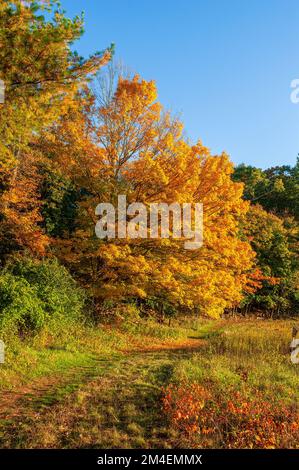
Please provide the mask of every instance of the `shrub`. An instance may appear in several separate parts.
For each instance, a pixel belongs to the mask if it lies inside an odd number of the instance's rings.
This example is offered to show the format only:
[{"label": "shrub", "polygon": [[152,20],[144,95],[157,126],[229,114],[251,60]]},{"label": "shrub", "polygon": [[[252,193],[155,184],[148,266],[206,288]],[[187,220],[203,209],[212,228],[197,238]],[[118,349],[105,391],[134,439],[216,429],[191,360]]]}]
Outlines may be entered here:
[{"label": "shrub", "polygon": [[59,264],[56,260],[48,260],[41,262],[29,260],[19,260],[8,268],[0,277],[0,327],[24,333],[35,333],[47,324],[57,325],[61,329],[65,323],[78,321],[82,315],[82,310],[84,303],[84,297],[83,292],[78,286],[67,270]]},{"label": "shrub", "polygon": [[24,278],[15,277],[10,273],[6,273],[0,277],[0,327],[2,331],[13,333],[26,333],[29,331],[35,331],[41,328],[45,321],[45,313],[44,304],[37,294],[36,288],[31,286]]},{"label": "shrub", "polygon": [[36,287],[37,294],[44,304],[46,312],[49,317],[56,317],[67,318],[71,320],[77,320],[81,315],[84,302],[84,295],[83,290],[79,288],[74,280],[66,268],[60,265],[56,259],[52,260],[47,260],[40,262],[29,260],[20,261],[12,266],[12,273],[17,276],[24,278],[28,281],[30,285]]},{"label": "shrub", "polygon": [[277,403],[273,400],[265,399],[260,391],[255,391],[255,395],[249,397],[244,392],[234,391],[228,392],[225,396],[213,394],[199,384],[185,382],[177,385],[171,384],[163,392],[163,408],[173,426],[178,432],[181,440],[180,445],[195,447],[199,446],[206,447],[239,448],[279,448],[290,447],[299,448],[299,420],[297,408]]},{"label": "shrub", "polygon": [[144,299],[140,302],[140,308],[142,312],[148,316],[153,316],[158,317],[159,322],[163,322],[165,318],[171,319],[177,316],[178,312],[175,306],[170,303],[165,297],[155,297],[151,296]]},{"label": "shrub", "polygon": [[201,433],[207,433],[208,430],[203,426],[202,411],[204,409],[206,402],[210,397],[209,393],[201,386],[195,383],[183,383],[179,385],[170,384],[165,390],[162,401],[164,410],[169,417],[173,426],[183,433],[186,437],[190,437],[194,434]]}]

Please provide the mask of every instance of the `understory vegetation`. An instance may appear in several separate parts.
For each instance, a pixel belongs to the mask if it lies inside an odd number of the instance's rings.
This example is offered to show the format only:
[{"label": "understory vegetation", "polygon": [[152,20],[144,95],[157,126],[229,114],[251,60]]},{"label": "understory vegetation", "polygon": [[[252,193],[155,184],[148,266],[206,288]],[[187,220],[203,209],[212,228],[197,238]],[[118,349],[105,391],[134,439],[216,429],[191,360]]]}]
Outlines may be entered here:
[{"label": "understory vegetation", "polygon": [[163,402],[164,409],[174,427],[178,432],[178,446],[234,448],[299,448],[298,400],[299,396],[298,387],[299,374],[295,364],[290,363],[289,342],[291,334],[291,322],[283,321],[242,321],[229,321],[213,327],[209,324],[207,331],[200,336],[207,339],[200,351],[187,360],[182,360],[175,366],[171,383],[164,389]]}]

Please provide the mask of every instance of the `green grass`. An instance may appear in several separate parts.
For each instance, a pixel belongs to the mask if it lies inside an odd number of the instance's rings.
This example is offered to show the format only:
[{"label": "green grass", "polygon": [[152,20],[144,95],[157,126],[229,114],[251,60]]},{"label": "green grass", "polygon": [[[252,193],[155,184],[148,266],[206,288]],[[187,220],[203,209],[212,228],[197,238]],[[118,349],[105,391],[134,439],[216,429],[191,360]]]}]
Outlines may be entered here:
[{"label": "green grass", "polygon": [[[1,447],[25,448],[40,447],[95,447],[99,448],[114,447],[166,447],[172,432],[161,418],[161,387],[170,380],[174,361],[179,357],[192,356],[192,351],[178,349],[190,334],[190,330],[181,327],[177,333],[178,337],[174,340],[171,333],[168,339],[163,326],[163,332],[155,336],[141,335],[133,341],[122,332],[116,332],[120,337],[124,336],[122,345],[127,349],[123,351],[112,350],[108,353],[106,341],[105,353],[95,353],[83,364],[82,359],[64,370],[62,380],[35,386],[32,390],[21,395],[0,418],[0,436],[2,435]],[[108,330],[105,334],[114,336],[115,332]],[[74,360],[79,358],[78,353],[74,353]],[[156,337],[163,336],[163,342]]]},{"label": "green grass", "polygon": [[190,328],[180,327],[171,328],[152,322],[141,322],[134,324],[127,323],[116,329],[112,327],[101,325],[96,328],[74,325],[56,332],[55,334],[45,329],[36,337],[22,341],[14,337],[8,337],[5,341],[5,363],[0,365],[0,390],[12,389],[17,385],[30,383],[34,379],[53,374],[60,374],[73,367],[91,364],[96,356],[106,357],[116,353],[122,354],[122,351],[138,348],[163,341],[184,339],[190,332]]},{"label": "green grass", "polygon": [[161,411],[162,387],[171,382],[178,383],[184,380],[199,383],[220,394],[227,394],[229,390],[246,390],[249,395],[258,389],[266,396],[275,397],[278,403],[294,404],[298,403],[299,379],[299,366],[291,363],[289,349],[292,321],[212,321],[202,320],[197,322],[176,323],[173,328],[152,322],[127,322],[116,329],[108,326],[93,328],[82,327],[53,334],[45,330],[32,340],[7,342],[6,363],[0,367],[0,382],[2,390],[3,411],[0,415],[0,447],[34,448],[38,447],[57,448],[170,448],[177,442],[177,434]]},{"label": "green grass", "polygon": [[224,393],[227,388],[231,387],[237,390],[246,387],[248,391],[257,389],[262,391],[265,395],[274,396],[279,400],[286,402],[297,402],[299,398],[299,366],[291,363],[289,348],[291,340],[291,329],[294,322],[290,321],[262,321],[256,320],[244,321],[229,321],[216,323],[216,329],[209,323],[200,330],[200,337],[207,339],[205,346],[189,360],[178,361],[175,367],[172,380],[177,381],[185,379],[203,384],[210,383],[215,388]]}]

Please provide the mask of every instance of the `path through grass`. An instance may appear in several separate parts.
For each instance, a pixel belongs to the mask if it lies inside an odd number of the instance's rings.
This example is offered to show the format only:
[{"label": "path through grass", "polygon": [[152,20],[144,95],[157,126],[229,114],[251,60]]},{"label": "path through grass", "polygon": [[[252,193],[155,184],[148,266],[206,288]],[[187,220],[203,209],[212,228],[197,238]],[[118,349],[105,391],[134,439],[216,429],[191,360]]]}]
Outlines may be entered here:
[{"label": "path through grass", "polygon": [[90,357],[90,364],[68,370],[65,376],[58,379],[41,380],[23,394],[7,399],[5,409],[0,412],[0,429],[1,447],[18,448],[153,448],[170,446],[171,433],[161,416],[161,387],[167,384],[176,361],[183,358],[187,359],[202,345],[199,339],[190,339],[183,343],[177,343],[159,348],[129,352],[123,355],[118,354],[103,358]]},{"label": "path through grass", "polygon": [[[181,329],[178,336],[166,339],[164,330],[161,338],[128,333],[118,336],[121,340],[116,348],[115,331],[112,342],[105,336],[109,348],[100,346],[89,353],[74,353],[71,360],[63,362],[64,368],[56,368],[57,357],[52,357],[53,371],[42,376],[35,376],[34,380],[7,392],[3,390],[0,400],[0,447],[9,448],[171,448],[180,444],[180,437],[169,423],[161,408],[162,387],[170,383],[197,383],[206,386],[218,396],[222,396],[239,391],[249,400],[260,392],[265,400],[276,399],[278,408],[284,404],[294,407],[298,404],[299,374],[298,366],[291,363],[289,353],[290,332],[293,321],[203,321],[197,330]],[[67,353],[57,351],[56,355]],[[211,441],[212,447],[218,444]]]}]

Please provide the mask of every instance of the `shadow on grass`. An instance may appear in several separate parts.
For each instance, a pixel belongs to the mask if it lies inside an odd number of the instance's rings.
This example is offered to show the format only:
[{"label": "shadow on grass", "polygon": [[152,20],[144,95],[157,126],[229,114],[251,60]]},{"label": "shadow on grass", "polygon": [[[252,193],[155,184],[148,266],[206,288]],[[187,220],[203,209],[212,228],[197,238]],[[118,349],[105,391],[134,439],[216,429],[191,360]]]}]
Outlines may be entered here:
[{"label": "shadow on grass", "polygon": [[[18,448],[35,447],[44,446],[34,425],[38,415],[39,425],[45,428],[51,423],[54,433],[55,447],[64,448],[146,448],[166,447],[169,434],[169,429],[161,410],[161,387],[167,385],[172,375],[173,368],[177,360],[189,358],[200,349],[198,345],[185,347],[143,351],[128,353],[124,359],[121,355],[110,358],[93,358],[90,364],[69,369],[62,383],[53,383],[48,386],[36,387],[16,400],[13,407],[0,417],[0,446]],[[81,413],[76,396],[77,391],[87,392],[89,399],[83,402]],[[62,418],[69,423],[67,432],[60,432]],[[82,441],[78,435],[87,435]]]}]

